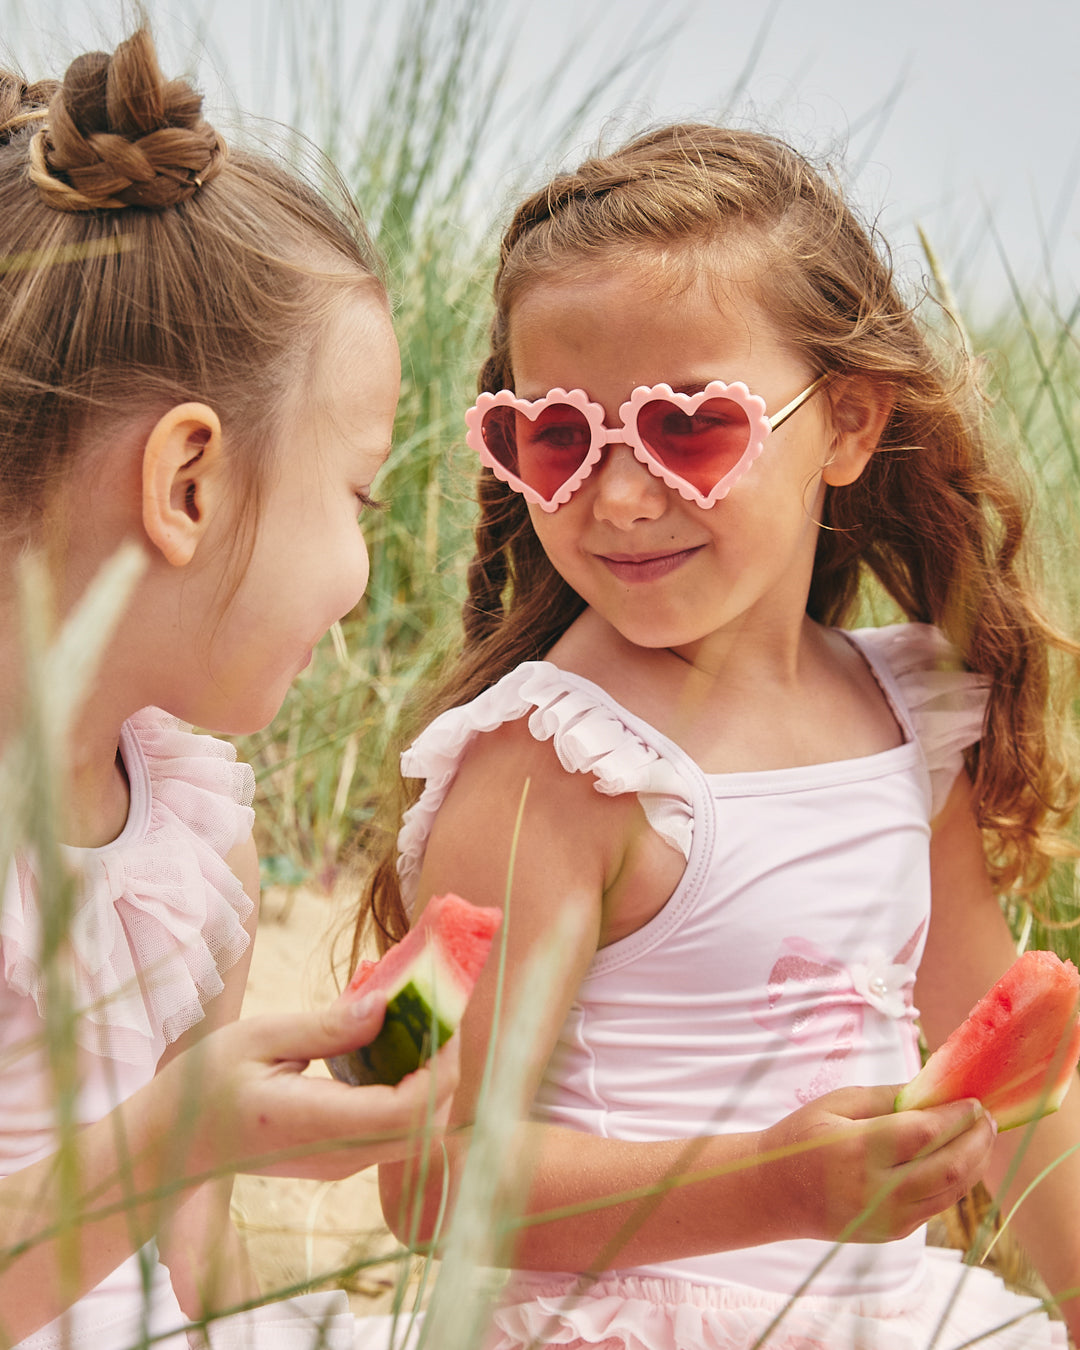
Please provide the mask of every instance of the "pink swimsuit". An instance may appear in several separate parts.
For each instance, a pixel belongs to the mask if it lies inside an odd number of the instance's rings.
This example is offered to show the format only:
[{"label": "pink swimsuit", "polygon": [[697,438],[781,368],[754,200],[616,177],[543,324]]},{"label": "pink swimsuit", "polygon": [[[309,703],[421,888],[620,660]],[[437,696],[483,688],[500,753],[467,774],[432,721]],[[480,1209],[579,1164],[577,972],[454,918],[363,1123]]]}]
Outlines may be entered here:
[{"label": "pink swimsuit", "polygon": [[[905,734],[902,746],[862,758],[764,772],[706,775],[680,748],[614,702],[601,688],[543,661],[523,664],[473,701],[434,720],[403,757],[405,775],[426,778],[425,794],[407,815],[399,839],[399,868],[407,900],[415,887],[431,823],[472,738],[524,715],[534,738],[550,741],[566,771],[590,773],[601,794],[636,793],[650,825],[687,858],[683,878],[659,915],[633,934],[598,951],[570,1009],[534,1108],[535,1117],[605,1137],[645,1141],[761,1129],[827,1091],[844,1085],[904,1082],[919,1066],[912,990],[930,916],[929,829],[982,726],[986,681],[959,669],[942,635],[920,624],[849,633],[868,663]],[[960,1269],[953,1254],[927,1250],[921,1231],[902,1241],[870,1245],[790,1241],[616,1271],[583,1287],[571,1273],[516,1272],[497,1320],[499,1350],[537,1343],[655,1350],[747,1350],[798,1289],[801,1295],[763,1345],[791,1350],[915,1350],[929,1343],[958,1277],[962,1287],[937,1348],[944,1350],[1029,1308],[985,1271]],[[999,1348],[1065,1345],[1064,1328],[1040,1315],[980,1344]]]}]

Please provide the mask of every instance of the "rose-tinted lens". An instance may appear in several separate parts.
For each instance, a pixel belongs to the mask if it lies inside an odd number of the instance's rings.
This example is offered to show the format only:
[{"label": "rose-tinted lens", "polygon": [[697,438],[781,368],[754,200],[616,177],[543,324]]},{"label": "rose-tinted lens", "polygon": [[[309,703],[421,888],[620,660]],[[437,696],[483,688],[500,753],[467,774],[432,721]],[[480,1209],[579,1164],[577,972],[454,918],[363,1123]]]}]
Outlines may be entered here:
[{"label": "rose-tinted lens", "polygon": [[579,470],[587,455],[591,444],[591,430],[585,414],[571,405],[557,403],[544,406],[534,420],[513,407],[499,406],[490,409],[482,418],[481,431],[487,449],[498,462],[547,501]]},{"label": "rose-tinted lens", "polygon": [[666,399],[653,400],[643,405],[637,415],[638,433],[649,451],[667,468],[684,479],[705,496],[740,462],[750,443],[750,423],[746,411],[731,399],[717,397],[705,401],[691,414]]}]

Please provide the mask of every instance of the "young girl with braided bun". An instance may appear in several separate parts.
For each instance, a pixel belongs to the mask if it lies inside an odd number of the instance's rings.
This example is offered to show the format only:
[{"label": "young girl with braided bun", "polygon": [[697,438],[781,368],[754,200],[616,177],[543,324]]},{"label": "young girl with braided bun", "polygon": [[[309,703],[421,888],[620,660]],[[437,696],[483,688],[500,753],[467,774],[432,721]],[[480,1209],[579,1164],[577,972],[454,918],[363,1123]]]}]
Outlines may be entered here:
[{"label": "young girl with braided bun", "polygon": [[[16,581],[20,555],[33,550],[46,561],[59,619],[72,612],[98,570],[128,540],[140,546],[146,562],[65,745],[62,841],[77,888],[70,931],[47,972],[48,894],[26,849],[8,869],[0,921],[0,1344],[106,1350],[136,1345],[270,1348],[352,1347],[355,1327],[343,1293],[315,1294],[214,1321],[188,1338],[186,1323],[259,1298],[228,1223],[229,1173],[237,1169],[330,1179],[409,1152],[411,1131],[444,1110],[457,1075],[453,1049],[396,1088],[353,1088],[302,1073],[308,1061],[366,1043],[382,1024],[380,1002],[236,1023],[254,928],[259,876],[251,837],[253,777],[228,745],[187,727],[246,734],[268,723],[321,635],[360,600],[369,571],[359,520],[390,443],[400,372],[386,295],[362,223],[265,156],[227,152],[188,83],[162,78],[148,32],[140,30],[113,53],[81,56],[58,85],[0,76],[0,549],[4,575],[0,632],[0,739],[11,746],[28,700]],[[72,1097],[57,1101],[54,993],[62,984],[76,1011]],[[61,1157],[64,1119],[78,1129]]]},{"label": "young girl with braided bun", "polygon": [[[925,1246],[924,1225],[982,1177],[1000,1183],[1012,1152],[976,1101],[893,1114],[894,1093],[918,1068],[916,1018],[935,1047],[1015,957],[996,894],[1043,880],[1076,797],[1050,702],[1052,654],[1076,650],[1041,617],[1020,561],[1025,512],[995,460],[972,371],[923,333],[877,248],[830,180],[769,135],[682,124],[657,131],[552,180],[519,207],[501,244],[491,345],[466,437],[482,463],[463,652],[427,705],[402,769],[414,788],[393,858],[379,865],[365,901],[385,939],[397,938],[434,894],[453,889],[484,905],[507,903],[506,1008],[529,955],[568,913],[574,930],[549,1004],[537,1010],[530,1118],[519,1127],[530,1220],[513,1234],[512,1271],[485,1350],[542,1345],[644,1350],[901,1350],[1065,1346],[1066,1328],[988,1273]],[[1079,1156],[1074,1154],[1021,1208],[1014,1225],[1075,1332],[1080,1328]],[[454,1124],[472,1121],[493,1026],[497,966],[490,964],[466,1013]],[[1035,1132],[1004,1203],[1080,1138],[1080,1092]],[[404,1234],[411,1219],[415,1163],[380,1168],[385,1214]],[[863,579],[879,582],[904,622],[850,631]],[[434,1158],[422,1199],[430,1232],[443,1176]],[[469,1131],[449,1144],[450,1181],[456,1183]]]}]

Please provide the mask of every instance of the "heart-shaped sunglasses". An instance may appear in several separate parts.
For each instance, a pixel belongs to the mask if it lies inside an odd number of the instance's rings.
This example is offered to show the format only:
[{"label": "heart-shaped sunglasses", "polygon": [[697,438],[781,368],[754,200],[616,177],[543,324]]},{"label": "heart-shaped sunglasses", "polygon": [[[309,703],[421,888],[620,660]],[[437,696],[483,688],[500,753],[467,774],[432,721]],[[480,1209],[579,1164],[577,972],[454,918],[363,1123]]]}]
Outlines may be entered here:
[{"label": "heart-shaped sunglasses", "polygon": [[497,477],[545,511],[552,512],[567,502],[590,474],[609,443],[628,444],[637,459],[668,486],[706,509],[724,497],[762,451],[769,434],[783,423],[828,380],[825,373],[770,418],[764,400],[750,392],[745,384],[714,381],[695,394],[676,392],[667,384],[636,388],[618,412],[623,425],[610,429],[604,425],[605,411],[579,388],[568,392],[558,387],[539,400],[520,399],[510,390],[481,394],[466,414],[467,442]]}]

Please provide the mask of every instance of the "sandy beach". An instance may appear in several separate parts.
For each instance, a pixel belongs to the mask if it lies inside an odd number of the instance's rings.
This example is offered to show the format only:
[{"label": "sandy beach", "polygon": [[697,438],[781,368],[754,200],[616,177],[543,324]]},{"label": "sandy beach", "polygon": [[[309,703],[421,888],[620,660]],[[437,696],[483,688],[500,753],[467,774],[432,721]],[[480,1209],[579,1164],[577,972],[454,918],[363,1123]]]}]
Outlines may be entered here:
[{"label": "sandy beach", "polygon": [[[395,1250],[397,1245],[382,1221],[375,1169],[338,1182],[328,1183],[265,1177],[237,1177],[232,1208],[264,1290],[269,1291],[318,1278],[362,1259],[368,1261]],[[325,1005],[336,994],[330,973],[331,936],[349,902],[345,896],[333,897],[312,889],[271,887],[264,891],[259,925],[243,1012],[245,1016]],[[357,1313],[389,1311],[400,1272],[399,1263],[368,1265],[342,1282]],[[319,1063],[307,1072],[326,1072]]]}]

